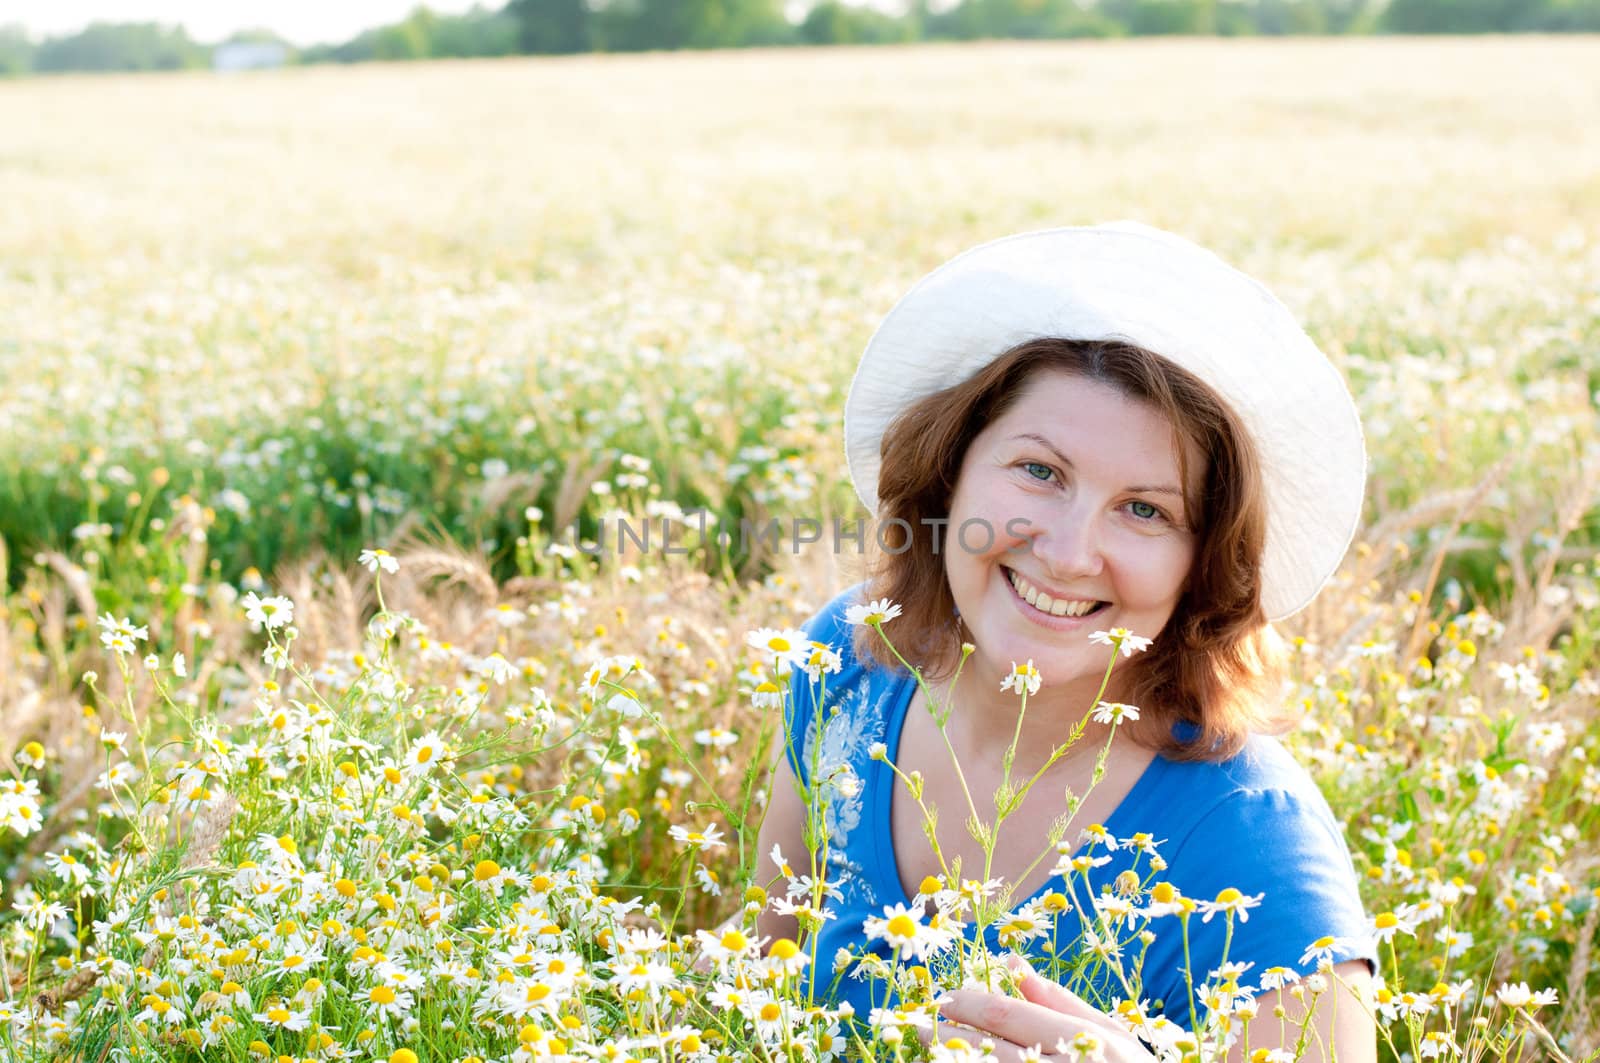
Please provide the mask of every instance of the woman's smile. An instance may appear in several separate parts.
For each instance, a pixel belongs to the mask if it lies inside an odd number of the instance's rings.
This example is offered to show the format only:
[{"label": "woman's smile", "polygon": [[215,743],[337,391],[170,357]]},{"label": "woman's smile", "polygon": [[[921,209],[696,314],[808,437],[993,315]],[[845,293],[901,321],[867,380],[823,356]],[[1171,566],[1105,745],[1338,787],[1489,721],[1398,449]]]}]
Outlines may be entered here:
[{"label": "woman's smile", "polygon": [[1050,594],[1015,570],[1000,566],[1012,589],[1023,615],[1056,630],[1073,630],[1077,625],[1072,622],[1088,619],[1101,611],[1110,604],[1099,599]]}]

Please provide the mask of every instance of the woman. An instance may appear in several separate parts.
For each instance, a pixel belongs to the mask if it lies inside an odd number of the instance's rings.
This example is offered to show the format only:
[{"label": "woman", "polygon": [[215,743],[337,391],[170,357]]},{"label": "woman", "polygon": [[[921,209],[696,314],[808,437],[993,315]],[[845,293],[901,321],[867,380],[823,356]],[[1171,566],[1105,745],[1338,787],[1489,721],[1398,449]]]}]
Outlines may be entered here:
[{"label": "woman", "polygon": [[[1310,778],[1263,729],[1276,716],[1267,623],[1303,608],[1338,565],[1358,520],[1366,461],[1356,412],[1341,379],[1288,313],[1263,287],[1193,244],[1146,226],[1124,224],[1023,234],[974,248],[929,275],[898,303],[867,345],[845,409],[849,470],[885,547],[869,582],[842,594],[807,625],[808,637],[839,652],[841,668],[821,687],[797,672],[760,849],[804,853],[808,800],[826,828],[828,894],[812,984],[851,1003],[859,1015],[898,999],[884,972],[904,987],[908,956],[937,965],[952,934],[936,925],[964,881],[1004,880],[1019,917],[986,931],[991,947],[1025,952],[1053,978],[1024,973],[1021,999],[963,988],[947,995],[938,1036],[989,1037],[1003,1060],[1094,1041],[1110,1060],[1150,1055],[1122,1018],[1148,1016],[1147,1040],[1209,1025],[1212,1037],[1254,1010],[1249,1049],[1304,1049],[1306,1058],[1372,1059],[1371,1011],[1359,1003],[1376,956],[1341,832]],[[1319,970],[1332,983],[1304,1024],[1308,995],[1284,984]],[[763,937],[798,938],[797,920],[770,908],[759,919]],[[992,824],[1009,795],[1011,816],[985,846],[966,821]]]}]

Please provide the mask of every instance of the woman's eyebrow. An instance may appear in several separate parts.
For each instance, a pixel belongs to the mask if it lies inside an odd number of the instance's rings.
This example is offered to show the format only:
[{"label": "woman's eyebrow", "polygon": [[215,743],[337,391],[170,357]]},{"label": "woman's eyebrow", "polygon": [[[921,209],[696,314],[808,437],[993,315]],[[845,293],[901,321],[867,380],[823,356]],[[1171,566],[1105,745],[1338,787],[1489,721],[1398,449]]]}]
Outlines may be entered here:
[{"label": "woman's eyebrow", "polygon": [[[1035,433],[1019,433],[1011,438],[1016,441],[1024,441],[1034,443],[1049,451],[1064,468],[1073,469],[1074,465],[1071,459],[1058,450],[1048,439]],[[1133,493],[1156,493],[1173,495],[1181,500],[1185,497],[1180,489],[1171,485],[1133,485],[1123,489]]]}]

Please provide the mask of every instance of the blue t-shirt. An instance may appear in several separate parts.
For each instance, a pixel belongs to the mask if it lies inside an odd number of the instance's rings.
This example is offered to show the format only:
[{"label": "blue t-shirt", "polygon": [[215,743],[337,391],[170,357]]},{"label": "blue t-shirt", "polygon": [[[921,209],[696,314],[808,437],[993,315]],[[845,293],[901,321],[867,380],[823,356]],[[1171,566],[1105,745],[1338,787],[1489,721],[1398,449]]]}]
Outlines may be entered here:
[{"label": "blue t-shirt", "polygon": [[[1225,961],[1251,964],[1237,983],[1251,989],[1270,967],[1310,974],[1318,960],[1301,961],[1314,941],[1328,935],[1340,940],[1327,953],[1334,962],[1364,958],[1376,969],[1376,949],[1345,840],[1316,784],[1275,739],[1253,734],[1241,754],[1221,763],[1176,761],[1157,755],[1103,825],[1118,847],[1086,841],[1073,855],[1111,858],[1086,873],[1052,877],[1030,898],[1014,898],[1012,908],[1053,895],[1071,906],[1052,915],[1052,932],[1009,950],[1027,951],[1041,973],[1048,970],[1081,996],[1106,1010],[1127,992],[1104,958],[1082,947],[1084,920],[1095,918],[1094,898],[1109,890],[1121,872],[1132,869],[1146,886],[1164,880],[1195,901],[1213,901],[1227,886],[1263,900],[1233,920]],[[833,970],[838,948],[865,949],[864,919],[912,901],[902,890],[891,834],[891,801],[897,781],[889,766],[870,757],[871,746],[883,742],[893,762],[915,681],[905,670],[865,666],[851,651],[853,629],[844,620],[846,607],[859,601],[860,585],[845,591],[804,626],[810,638],[841,653],[843,669],[827,677],[819,753],[815,685],[799,670],[793,677],[786,717],[789,738],[786,753],[798,779],[808,783],[815,755],[828,797],[829,880],[841,893],[825,905],[835,917],[824,922],[812,974],[818,995],[849,1001],[864,1020],[872,1007],[894,1003],[886,984]],[[1183,937],[1177,916],[1126,921],[1117,932],[1123,972],[1143,979],[1136,989],[1150,1012],[1191,1028]],[[1188,949],[1196,990],[1223,961],[1229,921],[1220,913],[1206,922],[1197,912],[1188,917]],[[1152,838],[1167,868],[1154,873],[1148,850],[1123,844],[1140,832]],[[995,953],[1006,952],[993,925],[985,937]],[[945,808],[942,821],[957,824],[965,817]],[[1137,938],[1140,928],[1156,935],[1147,946]],[[888,958],[890,948],[880,940],[873,951]],[[1195,1002],[1195,1015],[1205,1016],[1204,1001]]]}]

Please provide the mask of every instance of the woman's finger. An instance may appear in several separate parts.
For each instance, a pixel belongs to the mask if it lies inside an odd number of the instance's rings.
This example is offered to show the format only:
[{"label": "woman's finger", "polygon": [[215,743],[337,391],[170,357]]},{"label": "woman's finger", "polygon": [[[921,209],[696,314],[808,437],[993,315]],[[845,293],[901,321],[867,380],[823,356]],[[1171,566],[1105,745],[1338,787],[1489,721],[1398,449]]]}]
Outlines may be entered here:
[{"label": "woman's finger", "polygon": [[975,1029],[1022,1047],[1040,1045],[1046,1053],[1053,1052],[1058,1041],[1069,1041],[1087,1025],[1082,1020],[1033,1001],[973,990],[954,990],[947,994],[947,999],[940,1009],[941,1018]]},{"label": "woman's finger", "polygon": [[924,1045],[932,1045],[937,1034],[937,1042],[944,1043],[956,1039],[976,1049],[984,1040],[991,1044],[993,1054],[1004,1063],[1024,1063],[1031,1058],[1019,1045],[993,1034],[939,1022],[936,1031],[918,1029],[917,1034]]},{"label": "woman's finger", "polygon": [[1053,980],[1040,976],[1021,957],[1010,957],[1007,962],[1017,979],[1018,989],[1026,1000],[1075,1019],[1092,1027],[1126,1035],[1126,1029],[1110,1016]]}]

